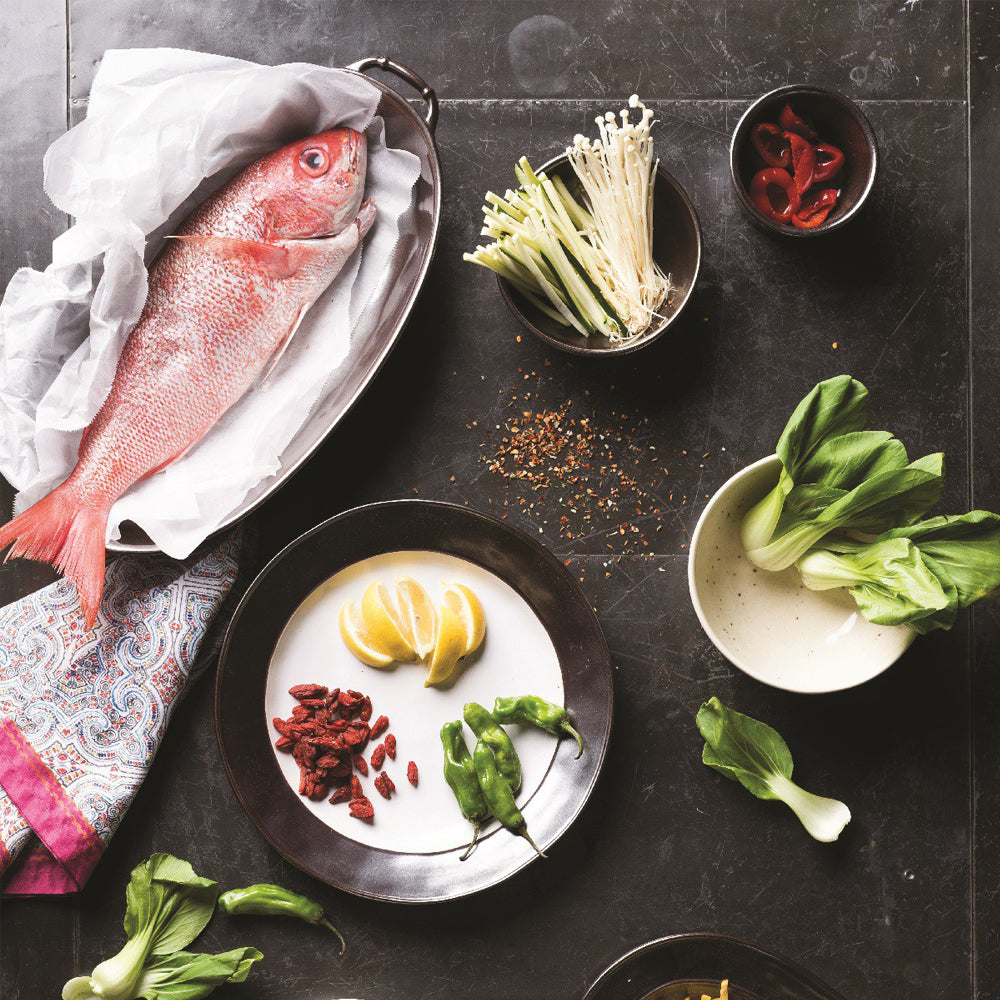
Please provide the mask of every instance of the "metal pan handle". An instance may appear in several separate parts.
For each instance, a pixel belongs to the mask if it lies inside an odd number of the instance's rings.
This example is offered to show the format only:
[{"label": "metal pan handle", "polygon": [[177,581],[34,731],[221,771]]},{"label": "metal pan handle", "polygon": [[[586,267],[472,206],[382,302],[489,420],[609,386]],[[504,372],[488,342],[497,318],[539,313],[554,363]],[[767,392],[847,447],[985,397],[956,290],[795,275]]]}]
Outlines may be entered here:
[{"label": "metal pan handle", "polygon": [[438,118],[438,100],[435,92],[416,72],[384,55],[379,57],[366,57],[348,65],[347,69],[361,73],[368,69],[376,67],[399,77],[419,91],[427,106],[424,117],[427,126],[432,134],[435,130]]}]

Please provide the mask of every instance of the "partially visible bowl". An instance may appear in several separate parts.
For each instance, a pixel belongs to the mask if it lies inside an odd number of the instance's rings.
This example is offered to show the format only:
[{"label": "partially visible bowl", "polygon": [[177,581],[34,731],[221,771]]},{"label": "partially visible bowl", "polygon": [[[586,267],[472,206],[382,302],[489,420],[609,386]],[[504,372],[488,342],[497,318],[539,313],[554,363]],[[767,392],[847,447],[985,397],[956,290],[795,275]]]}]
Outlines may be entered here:
[{"label": "partially visible bowl", "polygon": [[692,539],[688,567],[689,590],[698,618],[712,642],[738,669],[768,685],[790,691],[805,693],[831,692],[856,686],[883,672],[903,654],[917,634],[905,626],[876,626],[862,617],[846,588],[815,592],[804,587],[794,566],[778,573],[759,570],[746,558],[739,530],[745,513],[776,484],[781,468],[780,459],[774,454],[743,469],[726,482],[711,499],[700,517]]},{"label": "partially visible bowl", "polygon": [[[598,335],[587,337],[545,315],[501,277],[497,278],[501,294],[509,309],[527,330],[551,345],[567,352],[590,355],[628,354],[658,339],[682,312],[696,283],[701,261],[701,230],[696,212],[682,185],[661,165],[657,170],[653,212],[654,258],[664,272],[670,275],[675,287],[668,300],[660,309],[661,316],[636,338],[620,344]],[[568,159],[564,153],[548,161],[539,169],[551,176],[558,176],[575,194],[579,183]]]},{"label": "partially visible bowl", "polygon": [[707,994],[717,997],[721,980],[728,979],[730,1000],[844,1000],[839,993],[793,962],[749,942],[730,936],[708,933],[690,933],[669,936],[646,943],[623,956],[607,969],[589,989],[582,1000],[682,1000]]},{"label": "partially visible bowl", "polygon": [[[824,234],[840,228],[856,215],[868,197],[876,176],[878,154],[875,134],[867,118],[856,104],[840,92],[819,86],[788,85],[765,94],[750,106],[737,124],[730,144],[730,168],[732,180],[739,202],[754,222],[771,232],[795,238],[807,238]],[[763,167],[751,139],[751,132],[759,123],[777,123],[780,110],[787,102],[797,114],[811,120],[821,140],[837,146],[844,154],[845,159],[837,204],[824,222],[814,228],[799,228],[774,221],[758,210],[750,199],[748,188],[752,177]]]}]

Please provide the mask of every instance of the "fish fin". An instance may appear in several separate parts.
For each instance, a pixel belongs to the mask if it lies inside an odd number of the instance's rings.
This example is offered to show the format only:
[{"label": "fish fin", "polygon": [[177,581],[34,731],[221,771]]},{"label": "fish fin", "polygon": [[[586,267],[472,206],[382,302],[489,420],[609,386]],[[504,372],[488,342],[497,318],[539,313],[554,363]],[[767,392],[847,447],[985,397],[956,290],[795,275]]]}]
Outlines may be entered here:
[{"label": "fish fin", "polygon": [[297,268],[292,264],[287,249],[276,245],[229,237],[193,235],[189,236],[173,235],[165,238],[185,241],[232,260],[249,262],[276,279],[288,278],[296,272]]},{"label": "fish fin", "polygon": [[68,497],[63,483],[0,529],[0,551],[13,543],[6,558],[27,558],[50,563],[74,583],[79,596],[88,629],[96,622],[105,580],[105,537],[109,508],[83,506]]},{"label": "fish fin", "polygon": [[301,324],[305,315],[311,304],[305,304],[300,308],[298,313],[290,328],[276,348],[268,365],[261,378],[261,385],[264,385],[285,352],[292,338]]}]

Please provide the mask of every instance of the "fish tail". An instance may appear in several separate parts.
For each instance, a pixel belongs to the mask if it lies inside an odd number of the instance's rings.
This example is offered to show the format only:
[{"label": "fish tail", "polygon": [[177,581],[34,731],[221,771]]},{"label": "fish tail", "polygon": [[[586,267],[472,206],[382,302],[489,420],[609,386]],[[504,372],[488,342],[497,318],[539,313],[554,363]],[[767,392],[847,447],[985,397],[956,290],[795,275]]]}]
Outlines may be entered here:
[{"label": "fish tail", "polygon": [[0,551],[11,545],[6,558],[26,558],[49,563],[73,582],[79,595],[87,626],[92,627],[96,620],[103,590],[105,574],[105,537],[109,508],[85,505],[68,495],[67,483],[63,483],[0,529]]}]

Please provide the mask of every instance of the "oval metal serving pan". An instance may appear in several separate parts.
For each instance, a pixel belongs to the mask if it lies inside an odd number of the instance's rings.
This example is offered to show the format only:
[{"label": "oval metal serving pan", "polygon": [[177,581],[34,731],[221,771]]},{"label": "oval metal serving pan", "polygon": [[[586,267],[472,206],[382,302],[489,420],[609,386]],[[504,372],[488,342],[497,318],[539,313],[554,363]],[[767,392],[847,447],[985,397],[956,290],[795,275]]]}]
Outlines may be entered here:
[{"label": "oval metal serving pan", "polygon": [[[434,138],[439,106],[434,91],[414,72],[384,56],[365,58],[344,68],[359,75],[374,67],[394,74],[419,91],[425,105],[423,118],[401,94],[380,81],[365,77],[382,92],[376,113],[384,119],[388,144],[414,153],[421,162],[421,173],[415,187],[415,220],[409,234],[403,234],[383,284],[384,295],[363,314],[353,335],[340,378],[281,455],[279,471],[256,486],[218,528],[219,532],[234,525],[285,484],[319,447],[367,388],[397,341],[413,307],[433,257],[438,237],[441,207],[441,169]],[[114,552],[156,552],[156,547],[136,524],[124,523],[121,540],[108,542],[107,549]]]}]

